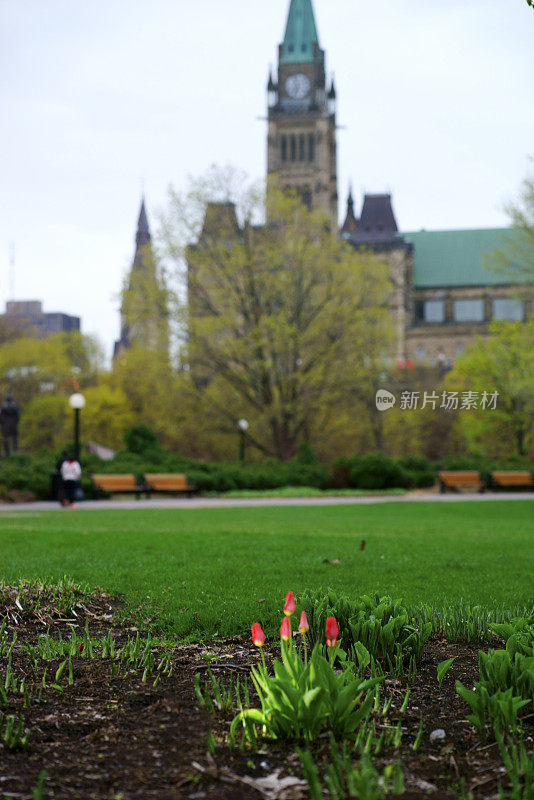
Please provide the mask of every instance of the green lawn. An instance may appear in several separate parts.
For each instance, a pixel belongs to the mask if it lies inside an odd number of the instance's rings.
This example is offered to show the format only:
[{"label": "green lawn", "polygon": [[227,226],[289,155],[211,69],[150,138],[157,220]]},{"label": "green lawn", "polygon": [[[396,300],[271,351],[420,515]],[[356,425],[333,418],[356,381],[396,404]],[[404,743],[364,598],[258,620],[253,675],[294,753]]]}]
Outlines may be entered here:
[{"label": "green lawn", "polygon": [[[277,507],[175,510],[62,510],[46,512],[0,512],[0,578],[8,582],[21,578],[59,578],[63,575],[125,595],[129,603],[155,602],[167,627],[178,633],[234,633],[246,630],[254,620],[269,627],[278,625],[285,592],[291,588],[297,593],[305,588],[335,587],[354,596],[373,590],[403,598],[408,604],[424,602],[440,607],[464,599],[491,608],[498,606],[532,606],[534,582],[534,503],[519,501],[437,503],[409,502],[321,507]],[[340,565],[324,564],[324,559],[340,559]],[[368,542],[364,551],[359,551],[362,538]]]}]

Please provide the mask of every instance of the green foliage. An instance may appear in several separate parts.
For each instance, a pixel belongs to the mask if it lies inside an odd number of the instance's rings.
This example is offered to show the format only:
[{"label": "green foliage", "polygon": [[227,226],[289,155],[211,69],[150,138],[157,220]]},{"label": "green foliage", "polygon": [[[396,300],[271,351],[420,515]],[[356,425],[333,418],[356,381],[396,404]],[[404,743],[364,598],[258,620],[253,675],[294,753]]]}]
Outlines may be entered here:
[{"label": "green foliage", "polygon": [[451,666],[454,661],[456,657],[452,657],[439,663],[437,666],[437,678],[440,690],[441,688],[442,682],[445,675]]},{"label": "green foliage", "polygon": [[479,681],[475,682],[475,691],[469,691],[458,680],[456,683],[457,691],[470,706],[474,714],[467,717],[484,734],[487,717],[495,730],[515,730],[517,726],[517,714],[522,707],[534,701],[534,616],[522,619],[517,617],[507,624],[493,624],[492,629],[506,641],[506,650],[490,650],[487,654],[479,650]]},{"label": "green foliage", "polygon": [[316,642],[322,634],[327,616],[333,616],[338,620],[344,649],[354,648],[358,656],[358,645],[363,645],[370,655],[389,669],[402,670],[403,664],[413,656],[418,661],[421,657],[424,646],[431,632],[431,622],[419,624],[411,618],[401,601],[394,601],[389,596],[364,595],[353,601],[345,595],[332,591],[324,592],[319,590],[306,592],[301,599],[310,627],[310,639]]},{"label": "green foliage", "polygon": [[519,710],[530,702],[513,695],[513,689],[495,691],[491,695],[482,682],[474,682],[475,690],[468,690],[460,681],[456,681],[456,691],[470,707],[473,713],[466,715],[466,719],[474,724],[481,734],[485,737],[486,722],[487,718],[496,730],[510,730],[515,731],[517,727],[517,715]]},{"label": "green foliage", "polygon": [[53,460],[44,456],[32,457],[24,453],[18,453],[0,461],[0,498],[5,500],[16,499],[18,495],[14,491],[26,493],[25,500],[47,498],[50,492],[50,476]]},{"label": "green foliage", "polygon": [[147,451],[155,448],[158,444],[158,438],[155,432],[147,426],[143,424],[139,424],[130,428],[124,435],[124,441],[129,452],[140,455],[144,455]]},{"label": "green foliage", "polygon": [[297,455],[297,459],[300,463],[310,465],[317,464],[317,458],[310,445],[308,441],[303,441],[300,446]]},{"label": "green foliage", "polygon": [[311,742],[324,731],[330,731],[337,737],[349,737],[355,734],[360,724],[369,716],[373,703],[373,694],[370,690],[379,682],[380,678],[364,679],[355,676],[352,662],[346,662],[340,671],[334,670],[333,663],[336,655],[345,656],[339,649],[333,647],[328,660],[323,653],[323,646],[317,643],[308,659],[304,650],[304,658],[293,645],[281,640],[281,660],[274,660],[274,676],[269,675],[265,663],[251,669],[251,676],[261,704],[261,709],[243,709],[233,720],[231,731],[233,737],[240,722],[249,737],[250,726],[246,723],[259,724],[267,737],[278,739],[304,739]]},{"label": "green foliage", "polygon": [[499,800],[531,800],[534,796],[534,752],[528,752],[522,736],[518,739],[513,737],[505,737],[497,730],[495,733],[500,755],[506,770],[507,776],[511,784],[510,789],[505,792],[499,785]]},{"label": "green foliage", "polygon": [[[331,735],[328,762],[325,777],[329,797],[333,800],[346,800],[351,797],[360,800],[384,800],[389,793],[400,796],[404,791],[404,780],[400,763],[386,765],[381,776],[368,754],[360,749],[356,764],[348,742],[343,742],[340,746]],[[324,797],[317,768],[309,750],[296,749],[310,793],[310,800],[320,800]]]},{"label": "green foliage", "polygon": [[28,745],[29,735],[29,730],[23,733],[25,720],[23,715],[6,714],[0,724],[0,743],[8,749],[13,750],[19,748],[26,749]]},{"label": "green foliage", "polygon": [[381,453],[376,453],[353,459],[350,471],[350,485],[356,488],[367,489],[378,489],[394,487],[404,487],[408,485],[409,481],[407,473],[391,458]]},{"label": "green foliage", "polygon": [[478,408],[458,415],[458,423],[471,451],[485,454],[491,458],[509,458],[511,454],[524,458],[533,444],[534,427],[534,320],[523,322],[492,322],[489,326],[489,336],[475,339],[454,363],[453,369],[447,376],[445,382],[447,390],[462,391],[489,392],[498,392],[496,410]]}]

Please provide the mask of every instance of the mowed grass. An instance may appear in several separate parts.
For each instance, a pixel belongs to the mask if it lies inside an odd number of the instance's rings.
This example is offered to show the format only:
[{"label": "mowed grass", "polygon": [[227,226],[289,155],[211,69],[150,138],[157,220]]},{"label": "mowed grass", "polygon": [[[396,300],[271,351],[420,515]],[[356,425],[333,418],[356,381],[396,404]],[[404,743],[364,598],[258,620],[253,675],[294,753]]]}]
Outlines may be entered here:
[{"label": "mowed grass", "polygon": [[[157,608],[159,619],[169,631],[183,635],[224,635],[249,631],[251,622],[260,621],[270,632],[278,627],[285,591],[292,589],[297,593],[309,588],[332,587],[354,596],[373,590],[403,598],[409,605],[424,602],[437,607],[456,604],[462,599],[488,608],[532,606],[534,585],[534,502],[516,501],[424,502],[394,502],[365,505],[191,509],[94,510],[0,513],[0,579],[7,582],[23,579],[71,577],[78,582],[101,586],[108,592],[124,594],[129,605],[145,604]],[[340,564],[326,563],[339,558]]]}]

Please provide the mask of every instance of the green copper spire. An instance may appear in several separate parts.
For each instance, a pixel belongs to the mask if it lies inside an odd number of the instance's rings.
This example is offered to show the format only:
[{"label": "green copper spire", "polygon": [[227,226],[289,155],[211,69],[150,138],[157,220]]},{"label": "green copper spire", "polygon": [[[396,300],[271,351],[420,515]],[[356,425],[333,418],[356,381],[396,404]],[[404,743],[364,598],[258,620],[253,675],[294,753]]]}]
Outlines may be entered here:
[{"label": "green copper spire", "polygon": [[280,64],[304,63],[314,61],[314,45],[319,44],[311,0],[291,0],[284,39],[281,49]]}]

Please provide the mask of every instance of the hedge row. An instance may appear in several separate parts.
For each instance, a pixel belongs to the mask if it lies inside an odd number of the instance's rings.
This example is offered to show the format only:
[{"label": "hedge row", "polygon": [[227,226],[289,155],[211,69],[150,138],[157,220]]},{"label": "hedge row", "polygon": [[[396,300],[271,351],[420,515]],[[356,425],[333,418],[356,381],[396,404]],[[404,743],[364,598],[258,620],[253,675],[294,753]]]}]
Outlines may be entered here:
[{"label": "hedge row", "polygon": [[[160,447],[155,439],[138,437],[128,441],[129,448],[118,452],[113,460],[104,462],[96,456],[87,454],[82,457],[82,486],[87,496],[91,496],[90,474],[95,472],[110,473],[134,473],[139,479],[144,473],[155,472],[185,473],[189,481],[205,492],[222,492],[244,489],[258,490],[279,488],[286,486],[309,486],[321,489],[348,488],[371,490],[430,487],[435,483],[439,469],[477,469],[487,481],[491,470],[516,467],[528,468],[527,463],[512,462],[496,464],[473,458],[449,458],[433,464],[421,457],[406,457],[396,460],[381,453],[339,459],[328,466],[318,463],[308,448],[303,448],[295,460],[288,462],[267,460],[251,463],[208,463],[185,458]],[[44,451],[36,455],[16,454],[7,459],[0,460],[0,501],[49,498],[50,494],[51,478],[59,454]]]}]

